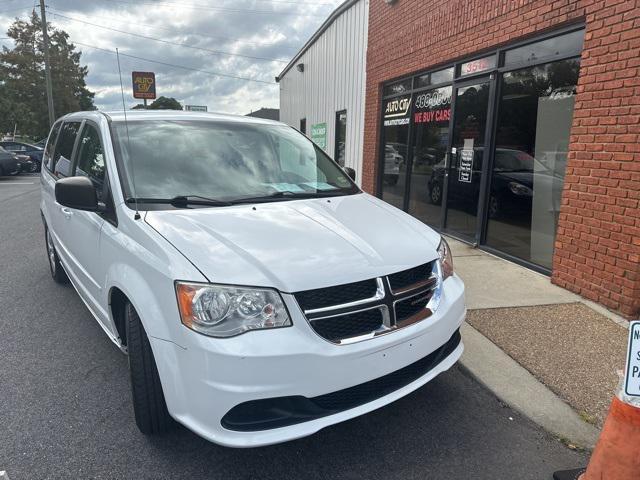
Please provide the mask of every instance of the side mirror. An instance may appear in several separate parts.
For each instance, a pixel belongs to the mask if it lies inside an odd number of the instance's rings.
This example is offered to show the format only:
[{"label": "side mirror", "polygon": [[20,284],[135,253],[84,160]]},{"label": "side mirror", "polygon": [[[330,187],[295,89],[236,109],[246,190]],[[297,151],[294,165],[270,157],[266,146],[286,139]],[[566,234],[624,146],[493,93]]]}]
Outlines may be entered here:
[{"label": "side mirror", "polygon": [[354,169],[350,167],[343,167],[344,170],[350,178],[354,181],[356,181],[356,173]]},{"label": "side mirror", "polygon": [[89,178],[81,176],[75,176],[59,179],[55,184],[55,196],[56,202],[64,206],[75,209],[94,212],[100,212],[104,211],[104,206],[98,203],[97,194],[95,187]]}]

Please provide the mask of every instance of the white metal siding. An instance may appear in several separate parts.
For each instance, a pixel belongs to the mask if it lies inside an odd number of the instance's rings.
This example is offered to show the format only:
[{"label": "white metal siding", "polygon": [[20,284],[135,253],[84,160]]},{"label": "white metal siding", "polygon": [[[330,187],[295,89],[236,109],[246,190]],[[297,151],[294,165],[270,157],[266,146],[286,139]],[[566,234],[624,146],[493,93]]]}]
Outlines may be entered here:
[{"label": "white metal siding", "polygon": [[333,159],[335,152],[335,134],[336,112],[343,110],[347,110],[347,122],[345,156],[345,165],[356,169],[358,183],[361,182],[364,123],[364,104],[369,0],[361,0],[341,14],[300,58],[295,64],[304,63],[304,73],[300,73],[294,65],[280,80],[280,120],[298,129],[301,119],[306,118],[307,135],[310,135],[312,124],[327,123],[327,142],[325,150]]}]

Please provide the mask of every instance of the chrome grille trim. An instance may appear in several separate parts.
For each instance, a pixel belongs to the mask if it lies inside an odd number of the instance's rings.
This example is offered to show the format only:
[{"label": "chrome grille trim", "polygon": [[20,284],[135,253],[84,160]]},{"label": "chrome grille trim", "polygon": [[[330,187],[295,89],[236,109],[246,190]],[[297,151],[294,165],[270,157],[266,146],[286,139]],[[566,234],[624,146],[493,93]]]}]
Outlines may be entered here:
[{"label": "chrome grille trim", "polygon": [[[431,274],[426,278],[393,292],[391,286],[390,275],[375,278],[377,290],[374,296],[337,305],[331,305],[313,309],[303,310],[304,315],[312,329],[320,338],[334,345],[347,345],[374,338],[414,324],[425,320],[433,315],[432,299],[440,297],[435,293],[440,283],[438,259],[429,262],[431,266]],[[367,331],[372,325],[361,324],[361,334],[352,330],[353,336],[346,338],[331,338],[322,334],[320,324],[314,328],[314,322],[334,318],[344,317],[376,309],[381,311],[382,323],[376,330]],[[397,303],[405,301],[410,301],[413,297],[425,296],[425,305],[407,318],[398,318]],[[425,265],[418,265],[415,269],[423,267]],[[413,269],[408,270],[400,273],[408,272]]]},{"label": "chrome grille trim", "polygon": [[383,300],[385,296],[385,290],[382,278],[376,278],[377,289],[376,294],[372,297],[351,302],[314,309],[304,310],[305,315],[313,315],[315,320],[315,315],[323,313],[352,308]]},{"label": "chrome grille trim", "polygon": [[436,275],[432,273],[432,275],[426,279],[415,283],[411,285],[400,290],[393,290],[389,282],[389,288],[392,294],[395,296],[403,295],[414,291],[428,287],[432,287],[436,285],[438,279]]}]

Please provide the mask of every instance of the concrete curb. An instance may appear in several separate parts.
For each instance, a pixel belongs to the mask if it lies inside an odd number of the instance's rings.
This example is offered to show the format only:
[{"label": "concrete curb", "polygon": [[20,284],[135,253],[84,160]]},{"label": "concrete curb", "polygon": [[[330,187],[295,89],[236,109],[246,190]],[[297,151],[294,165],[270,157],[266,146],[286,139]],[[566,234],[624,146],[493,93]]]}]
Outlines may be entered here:
[{"label": "concrete curb", "polygon": [[475,378],[501,400],[549,432],[580,447],[593,449],[599,435],[599,429],[583,421],[573,409],[503,351],[470,325],[464,324],[461,330],[465,347],[465,351],[460,361],[461,365]]}]

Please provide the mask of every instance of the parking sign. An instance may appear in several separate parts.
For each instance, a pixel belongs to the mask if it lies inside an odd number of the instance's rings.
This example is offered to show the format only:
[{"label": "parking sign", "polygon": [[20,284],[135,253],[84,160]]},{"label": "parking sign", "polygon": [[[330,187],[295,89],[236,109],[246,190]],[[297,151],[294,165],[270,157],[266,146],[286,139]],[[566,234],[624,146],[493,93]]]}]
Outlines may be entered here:
[{"label": "parking sign", "polygon": [[630,396],[636,396],[640,397],[640,321],[634,321],[630,323],[629,336],[629,343],[627,357],[625,383],[625,393]]}]

